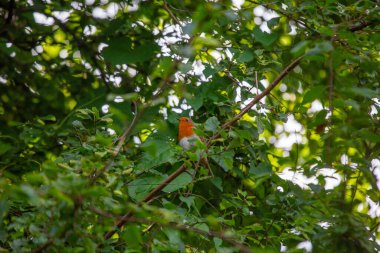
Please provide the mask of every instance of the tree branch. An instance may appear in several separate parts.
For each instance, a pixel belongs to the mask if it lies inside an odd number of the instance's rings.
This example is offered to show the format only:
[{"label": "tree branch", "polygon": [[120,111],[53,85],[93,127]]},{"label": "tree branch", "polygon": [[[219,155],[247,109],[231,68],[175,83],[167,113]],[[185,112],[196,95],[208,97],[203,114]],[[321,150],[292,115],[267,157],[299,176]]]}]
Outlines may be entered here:
[{"label": "tree branch", "polygon": [[173,13],[170,9],[166,0],[165,2],[164,0],[163,5],[164,9],[165,9],[174,21],[181,27],[181,24],[179,20]]},{"label": "tree branch", "polygon": [[10,24],[12,20],[13,16],[13,11],[15,7],[15,0],[10,0],[8,4],[8,10],[7,10],[8,12],[7,17],[5,21],[6,24]]},{"label": "tree branch", "polygon": [[362,21],[359,25],[353,26],[349,28],[349,31],[354,32],[361,30],[362,30],[367,27],[375,25],[380,24],[380,21],[378,20],[374,21],[376,20],[373,20],[369,21]]},{"label": "tree branch", "polygon": [[[329,127],[329,131],[331,131],[332,122],[333,112],[333,90],[334,78],[333,59],[332,53],[330,53],[329,66],[328,65],[329,71],[329,76],[328,81],[329,93],[328,97],[329,101],[329,107],[330,115],[328,123]],[[326,156],[328,164],[330,165],[332,164],[331,155],[331,149],[332,145],[331,144],[331,140],[332,136],[330,134],[327,140],[326,155]],[[331,41],[334,42],[334,40],[335,36],[333,36]]]}]

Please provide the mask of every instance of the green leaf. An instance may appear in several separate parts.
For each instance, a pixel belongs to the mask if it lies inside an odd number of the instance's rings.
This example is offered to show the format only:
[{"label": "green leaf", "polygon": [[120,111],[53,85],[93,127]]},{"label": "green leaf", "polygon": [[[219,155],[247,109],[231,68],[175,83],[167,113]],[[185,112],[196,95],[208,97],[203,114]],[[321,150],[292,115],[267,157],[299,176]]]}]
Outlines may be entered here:
[{"label": "green leaf", "polygon": [[264,124],[260,118],[261,117],[256,117],[256,122],[259,135],[260,134],[262,134],[264,132],[265,128]]},{"label": "green leaf", "polygon": [[128,184],[128,195],[136,201],[140,201],[152,190],[156,187],[164,180],[164,176],[158,176],[154,177],[150,177],[140,178],[133,181]]},{"label": "green leaf", "polygon": [[348,91],[355,95],[357,95],[368,98],[372,99],[373,98],[380,98],[380,93],[375,91],[375,90],[370,89],[365,87],[354,87],[356,86],[348,88]]},{"label": "green leaf", "polygon": [[222,185],[223,183],[221,178],[219,177],[215,177],[211,179],[212,184],[222,192],[223,192],[223,185]]},{"label": "green leaf", "polygon": [[219,71],[214,67],[210,67],[212,66],[208,64],[205,64],[205,68],[203,72],[203,73],[205,76],[207,78],[213,75]]},{"label": "green leaf", "polygon": [[323,188],[322,186],[317,184],[312,183],[308,184],[308,185],[312,191],[316,193],[320,193]]},{"label": "green leaf", "polygon": [[142,156],[137,165],[137,168],[143,170],[147,170],[151,168],[156,167],[162,164],[168,163],[172,164],[176,162],[177,160],[175,151],[170,144],[168,140],[164,139],[158,134],[152,134],[140,147],[145,151]]},{"label": "green leaf", "polygon": [[220,46],[220,42],[217,39],[209,37],[197,37],[193,40],[193,44],[197,46],[201,46],[201,47],[205,46],[213,48]]},{"label": "green leaf", "polygon": [[257,166],[256,167],[253,163],[250,168],[249,173],[256,178],[267,177],[265,176],[270,176],[274,173],[272,171],[272,167],[270,164],[266,163],[261,163]]},{"label": "green leaf", "polygon": [[190,210],[191,206],[195,203],[194,202],[195,197],[194,196],[190,196],[184,197],[186,196],[180,196],[180,200],[185,203],[186,203],[186,204]]},{"label": "green leaf", "polygon": [[102,56],[109,62],[115,65],[122,64],[138,63],[147,61],[153,57],[159,48],[157,44],[152,41],[148,41],[138,46],[133,44],[129,38],[123,38],[117,37],[112,39],[108,42],[109,46],[102,50]]},{"label": "green leaf", "polygon": [[96,252],[97,247],[96,243],[89,238],[84,238],[83,241],[84,248],[86,253],[92,253]]},{"label": "green leaf", "polygon": [[207,232],[208,234],[210,230],[208,225],[204,223],[197,223],[199,224],[195,224],[194,227],[201,230]]},{"label": "green leaf", "polygon": [[319,54],[323,53],[330,52],[334,49],[332,43],[329,41],[322,41],[324,42],[317,43],[316,46],[307,52],[306,55],[310,55]]},{"label": "green leaf", "polygon": [[267,22],[268,27],[271,29],[278,25],[280,20],[280,19],[278,16],[277,18],[273,18],[268,21]]},{"label": "green leaf", "polygon": [[82,122],[78,120],[74,120],[72,123],[72,126],[76,128],[82,129],[86,129],[85,128]]},{"label": "green leaf", "polygon": [[164,188],[163,191],[169,193],[173,192],[186,186],[190,183],[192,182],[192,176],[187,173],[183,173],[180,175]]},{"label": "green leaf", "polygon": [[8,144],[9,143],[1,142],[0,140],[0,155],[2,155],[6,153],[7,152],[12,149],[12,145]]},{"label": "green leaf", "polygon": [[308,122],[308,126],[311,128],[314,128],[321,124],[326,123],[326,116],[328,112],[327,110],[322,110],[316,114],[311,121]]},{"label": "green leaf", "polygon": [[324,96],[324,93],[326,89],[326,86],[315,86],[313,87],[305,93],[303,97],[302,104],[304,104],[312,102],[317,99],[322,100]]},{"label": "green leaf", "polygon": [[254,58],[254,56],[252,52],[250,51],[242,51],[244,52],[240,54],[237,60],[239,62],[243,62],[243,63],[252,61]]},{"label": "green leaf", "polygon": [[223,240],[219,238],[215,237],[214,236],[213,241],[216,248],[222,247],[221,246],[223,242]]},{"label": "green leaf", "polygon": [[261,224],[257,223],[253,224],[249,226],[251,230],[255,231],[259,231],[264,230],[263,226]]},{"label": "green leaf", "polygon": [[198,111],[199,108],[202,107],[203,103],[203,100],[201,96],[194,96],[193,98],[187,99],[187,101],[192,108],[196,111]]},{"label": "green leaf", "polygon": [[8,211],[10,207],[8,201],[2,200],[0,200],[0,217],[4,217]]},{"label": "green leaf", "polygon": [[180,252],[185,252],[185,248],[184,244],[181,239],[181,235],[179,231],[174,229],[167,228],[163,230],[165,231],[164,232],[169,239],[169,242],[177,247],[179,253]]},{"label": "green leaf", "polygon": [[346,106],[350,106],[355,110],[359,112],[360,110],[360,103],[359,105],[358,101],[351,99],[346,99],[348,100],[344,100],[344,102]]},{"label": "green leaf", "polygon": [[36,204],[38,204],[40,200],[40,199],[37,192],[36,191],[32,186],[25,184],[24,184],[20,187],[22,191],[28,198],[29,203]]},{"label": "green leaf", "polygon": [[50,114],[42,117],[40,117],[41,120],[48,121],[56,121],[56,117],[53,115]]},{"label": "green leaf", "polygon": [[218,129],[218,127],[220,123],[218,119],[214,116],[210,118],[205,122],[205,130],[210,131],[214,133],[216,133]]},{"label": "green leaf", "polygon": [[265,46],[269,46],[276,41],[279,36],[277,32],[268,33],[261,31],[261,29],[257,26],[256,26],[253,31],[254,36],[255,40]]},{"label": "green leaf", "polygon": [[152,75],[151,74],[152,79],[157,78],[161,78],[164,76],[168,75],[172,67],[173,61],[170,57],[162,57],[158,65],[156,65],[156,67]]},{"label": "green leaf", "polygon": [[367,140],[367,141],[376,143],[380,143],[380,135],[374,133],[368,129],[363,128],[358,131],[359,136],[363,139]]},{"label": "green leaf", "polygon": [[185,74],[189,72],[189,71],[193,69],[192,62],[189,62],[185,64],[180,64],[179,66],[179,70],[183,73]]},{"label": "green leaf", "polygon": [[305,53],[306,49],[310,43],[310,41],[302,41],[298,43],[291,49],[291,51],[290,52],[297,57],[298,56],[303,55],[301,54]]},{"label": "green leaf", "polygon": [[335,33],[334,32],[330,27],[323,26],[319,28],[319,32],[322,34],[326,35],[331,36]]},{"label": "green leaf", "polygon": [[223,168],[225,172],[230,171],[233,167],[233,159],[235,154],[232,150],[228,150],[219,153],[213,154],[210,156],[212,160],[214,160],[219,166]]},{"label": "green leaf", "polygon": [[139,225],[135,224],[128,224],[125,228],[121,236],[125,241],[128,245],[128,252],[141,252],[142,244],[143,243],[142,238],[142,233],[141,228]]},{"label": "green leaf", "polygon": [[99,111],[96,107],[92,107],[92,111],[95,119],[99,119],[100,116]]}]

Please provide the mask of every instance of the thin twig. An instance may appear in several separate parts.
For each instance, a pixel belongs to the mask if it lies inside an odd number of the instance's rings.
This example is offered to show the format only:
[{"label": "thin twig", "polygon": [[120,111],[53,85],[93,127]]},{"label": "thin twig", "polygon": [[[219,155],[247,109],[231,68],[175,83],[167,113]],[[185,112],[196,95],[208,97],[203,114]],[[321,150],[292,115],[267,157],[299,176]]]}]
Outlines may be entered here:
[{"label": "thin twig", "polygon": [[257,92],[256,94],[259,94],[258,81],[258,75],[256,70],[255,72],[255,81]]},{"label": "thin twig", "polygon": [[378,20],[373,20],[371,21],[362,21],[359,25],[353,26],[349,28],[349,31],[354,32],[362,30],[367,27],[376,25],[380,23],[380,21]]},{"label": "thin twig", "polygon": [[[329,108],[330,116],[328,122],[329,127],[329,131],[331,131],[332,124],[333,110],[334,110],[333,103],[333,93],[334,77],[333,60],[333,56],[330,52],[328,65],[329,73],[328,82],[329,92],[328,96],[329,102]],[[326,153],[327,162],[331,165],[332,164],[331,155],[331,150],[332,146],[331,139],[332,137],[330,133],[327,140]],[[334,34],[331,38],[331,42],[332,44],[338,39],[335,32],[334,33]]]},{"label": "thin twig", "polygon": [[333,106],[333,93],[334,75],[333,63],[333,59],[332,55],[330,55],[329,64],[329,77],[328,81],[329,89],[329,110],[331,114],[331,118],[332,116],[334,107]]},{"label": "thin twig", "polygon": [[181,29],[181,24],[177,17],[173,14],[168,5],[167,1],[164,1],[163,4],[164,9],[166,10],[171,17],[180,27]]},{"label": "thin twig", "polygon": [[102,210],[95,207],[89,207],[89,210],[100,216],[102,216],[108,218],[114,218],[118,217],[118,216]]},{"label": "thin twig", "polygon": [[240,81],[238,80],[233,76],[229,70],[230,69],[227,69],[223,71],[230,80],[239,87],[241,87],[240,85]]}]

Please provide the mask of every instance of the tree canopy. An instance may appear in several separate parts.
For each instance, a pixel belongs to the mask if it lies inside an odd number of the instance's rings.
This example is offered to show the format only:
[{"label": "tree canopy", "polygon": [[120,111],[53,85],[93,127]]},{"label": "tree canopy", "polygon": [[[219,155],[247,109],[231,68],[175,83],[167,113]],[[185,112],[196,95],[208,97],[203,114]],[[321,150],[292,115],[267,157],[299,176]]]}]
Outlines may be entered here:
[{"label": "tree canopy", "polygon": [[[0,3],[0,252],[337,252],[380,252],[379,208],[380,166],[380,1],[313,1],[268,1],[236,0],[232,1],[112,0],[61,1],[39,0],[11,0]],[[190,117],[197,123],[196,133],[205,140],[186,152],[177,143],[178,118],[183,116]],[[198,160],[207,155],[214,175],[210,176]]]}]

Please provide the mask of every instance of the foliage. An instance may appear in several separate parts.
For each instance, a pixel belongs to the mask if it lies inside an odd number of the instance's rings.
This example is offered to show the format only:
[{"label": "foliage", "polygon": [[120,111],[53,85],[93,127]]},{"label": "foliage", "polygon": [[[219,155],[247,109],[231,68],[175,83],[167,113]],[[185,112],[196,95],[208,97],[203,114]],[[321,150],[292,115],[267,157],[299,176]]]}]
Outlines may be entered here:
[{"label": "foliage", "polygon": [[[0,222],[0,252],[257,252],[379,252],[379,177],[380,135],[379,129],[380,91],[380,62],[379,5],[374,1],[243,1],[72,1],[12,0],[0,3]],[[185,152],[177,144],[178,117],[190,115],[199,125],[196,131],[207,141],[198,144],[195,150]],[[207,169],[199,165],[198,159],[207,154],[215,176],[210,177]],[[307,183],[300,184],[296,179],[302,175]],[[310,243],[313,249],[302,248]]]}]

